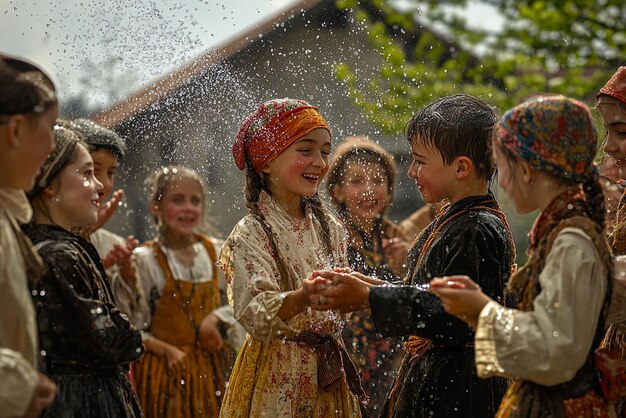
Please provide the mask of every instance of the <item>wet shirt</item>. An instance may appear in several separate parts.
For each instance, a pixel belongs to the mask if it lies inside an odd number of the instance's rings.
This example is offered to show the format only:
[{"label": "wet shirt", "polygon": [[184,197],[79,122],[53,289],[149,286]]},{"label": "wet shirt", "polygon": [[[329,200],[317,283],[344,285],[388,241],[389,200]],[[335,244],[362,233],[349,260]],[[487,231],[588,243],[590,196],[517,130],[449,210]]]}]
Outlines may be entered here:
[{"label": "wet shirt", "polygon": [[113,296],[97,252],[91,244],[81,237],[55,225],[27,225],[23,230],[29,236],[45,263],[46,272],[37,284],[32,296],[36,311],[41,354],[40,362],[42,371],[51,377],[58,387],[58,394],[53,405],[44,413],[43,417],[77,416],[93,418],[140,417],[141,411],[127,376],[129,363],[137,359],[142,353],[141,335],[130,323],[128,319],[114,304]]},{"label": "wet shirt", "polygon": [[435,239],[419,266],[415,265],[419,251],[436,226],[461,211],[484,205],[493,206],[494,196],[490,195],[476,196],[463,199],[453,205],[439,218],[429,225],[426,231],[413,246],[409,254],[409,273],[408,284],[399,286],[379,286],[371,289],[370,302],[377,330],[386,336],[420,335],[442,345],[461,346],[473,341],[474,334],[466,323],[445,312],[439,299],[419,286],[427,284],[434,278],[451,275],[467,275],[479,284],[484,292],[496,301],[502,301],[505,287],[511,272],[513,247],[506,228],[498,217],[484,210],[472,209],[451,221]]},{"label": "wet shirt", "polygon": [[[439,299],[421,287],[435,277],[458,274],[471,276],[492,299],[501,300],[512,268],[513,245],[505,225],[499,217],[481,207],[497,207],[491,194],[466,198],[457,202],[431,224],[415,243],[409,254],[409,275],[404,286],[373,286],[370,295],[370,305],[377,330],[386,336],[417,336],[430,342],[423,351],[407,354],[399,371],[393,390],[384,407],[383,416],[406,417],[487,418],[494,415],[507,388],[507,380],[500,378],[480,379],[476,373],[473,348],[474,334],[466,323],[446,313]],[[418,265],[418,256],[422,247],[430,237],[432,243]],[[440,234],[430,236],[441,225]]]}]

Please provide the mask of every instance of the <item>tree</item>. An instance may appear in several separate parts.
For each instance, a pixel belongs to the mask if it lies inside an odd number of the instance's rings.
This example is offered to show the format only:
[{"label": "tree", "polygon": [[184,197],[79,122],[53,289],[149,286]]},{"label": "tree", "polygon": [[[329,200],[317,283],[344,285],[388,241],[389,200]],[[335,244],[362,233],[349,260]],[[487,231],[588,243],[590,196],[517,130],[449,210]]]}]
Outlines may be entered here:
[{"label": "tree", "polygon": [[[387,133],[398,133],[417,108],[440,96],[462,92],[479,96],[502,109],[507,109],[529,96],[538,93],[559,93],[582,99],[591,98],[626,57],[626,3],[622,0],[577,1],[505,0],[491,0],[473,1],[496,8],[507,24],[499,30],[472,27],[465,18],[468,0],[425,1],[405,0],[402,4],[393,0],[337,0],[338,8],[350,10],[367,29],[370,41],[384,58],[377,80],[360,80],[354,70],[344,63],[335,65],[336,76],[346,85],[348,93],[369,119]],[[400,11],[400,6],[409,4],[408,11]]]}]

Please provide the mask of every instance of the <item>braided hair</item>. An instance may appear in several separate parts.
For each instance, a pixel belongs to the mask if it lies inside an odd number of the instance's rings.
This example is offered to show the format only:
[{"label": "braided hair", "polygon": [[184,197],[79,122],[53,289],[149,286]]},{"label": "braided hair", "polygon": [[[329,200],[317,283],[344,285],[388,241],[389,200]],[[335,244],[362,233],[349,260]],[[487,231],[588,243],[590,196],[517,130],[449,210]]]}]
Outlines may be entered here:
[{"label": "braided hair", "polygon": [[[261,192],[265,191],[268,195],[273,196],[266,178],[262,173],[257,173],[246,153],[246,181],[244,187],[244,196],[247,208],[249,212],[260,224],[268,239],[272,253],[275,257],[280,276],[285,283],[286,290],[296,290],[298,281],[291,274],[286,262],[279,251],[276,234],[272,230],[271,226],[260,209],[258,203]],[[331,240],[330,225],[327,209],[319,197],[318,193],[312,196],[303,197],[301,204],[303,210],[308,203],[312,213],[320,224],[322,235],[322,243],[331,263],[334,261],[334,254],[332,250]]]}]

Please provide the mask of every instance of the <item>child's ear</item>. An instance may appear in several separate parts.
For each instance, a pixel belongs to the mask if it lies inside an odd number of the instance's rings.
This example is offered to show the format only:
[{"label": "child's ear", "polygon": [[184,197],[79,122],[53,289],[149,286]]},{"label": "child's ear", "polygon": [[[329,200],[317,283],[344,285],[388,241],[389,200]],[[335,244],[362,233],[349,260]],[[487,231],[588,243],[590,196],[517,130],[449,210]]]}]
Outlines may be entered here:
[{"label": "child's ear", "polygon": [[42,193],[46,196],[50,198],[52,198],[56,196],[59,192],[59,182],[53,180],[50,184],[43,189]]},{"label": "child's ear", "polygon": [[157,203],[153,203],[152,205],[151,203],[150,210],[151,214],[155,217],[158,217],[160,214],[160,205]]},{"label": "child's ear", "polygon": [[463,179],[467,177],[473,170],[474,165],[472,161],[469,157],[465,156],[461,156],[456,158],[455,162],[456,166],[456,175],[457,179]]},{"label": "child's ear", "polygon": [[269,164],[265,164],[261,171],[261,172],[265,174],[269,174],[271,173],[270,164],[268,163]]},{"label": "child's ear", "polygon": [[20,114],[21,115],[13,115],[8,118],[7,122],[3,125],[8,141],[11,148],[17,148],[20,144],[19,136],[24,124],[26,121],[24,116]]},{"label": "child's ear", "polygon": [[529,163],[526,161],[519,159],[518,164],[523,182],[527,184],[532,184],[533,178],[533,170]]}]

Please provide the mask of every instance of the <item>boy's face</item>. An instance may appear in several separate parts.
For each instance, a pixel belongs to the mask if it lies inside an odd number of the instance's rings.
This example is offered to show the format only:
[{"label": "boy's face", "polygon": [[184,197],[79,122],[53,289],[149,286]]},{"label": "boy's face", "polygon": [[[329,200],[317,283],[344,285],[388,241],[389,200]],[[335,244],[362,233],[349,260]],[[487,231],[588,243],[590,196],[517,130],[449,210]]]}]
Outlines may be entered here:
[{"label": "boy's face", "polygon": [[99,192],[99,204],[103,204],[110,194],[113,189],[115,177],[118,167],[118,160],[116,156],[108,150],[103,148],[90,152],[94,162],[94,167],[95,175],[99,182],[102,183],[103,187]]},{"label": "boy's face", "polygon": [[445,165],[439,151],[433,147],[425,145],[418,137],[411,142],[411,148],[413,160],[408,172],[408,176],[415,179],[419,190],[425,203],[437,203],[444,199],[451,199],[453,186],[456,182],[456,171],[453,165]]},{"label": "boy's face", "polygon": [[604,124],[607,130],[607,137],[604,146],[604,151],[615,159],[615,163],[619,169],[620,173],[622,179],[626,179],[626,110],[617,103],[601,105],[600,108]]}]

